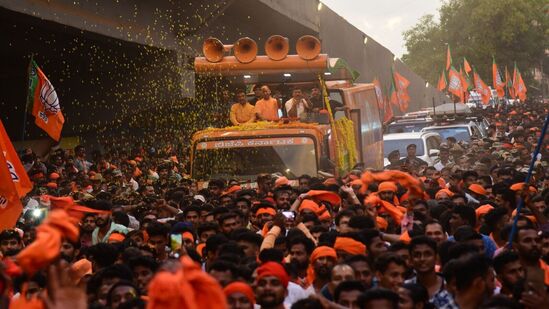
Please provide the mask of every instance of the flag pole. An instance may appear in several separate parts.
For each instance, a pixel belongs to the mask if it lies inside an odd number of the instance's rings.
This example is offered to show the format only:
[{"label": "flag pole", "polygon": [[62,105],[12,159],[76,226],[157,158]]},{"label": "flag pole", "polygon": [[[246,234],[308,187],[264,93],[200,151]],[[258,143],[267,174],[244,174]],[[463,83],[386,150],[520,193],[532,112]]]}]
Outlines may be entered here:
[{"label": "flag pole", "polygon": [[33,53],[31,53],[31,55],[27,71],[27,86],[25,94],[25,105],[23,119],[23,125],[22,132],[21,141],[25,141],[26,125],[27,121],[28,105],[29,105],[28,92],[30,88],[30,82],[31,84],[30,78],[31,68],[33,61]]},{"label": "flag pole", "polygon": [[[544,140],[549,123],[549,113],[545,119],[544,125],[534,152],[531,160],[527,175],[525,179],[525,185],[528,189],[529,184],[537,157],[540,152],[542,144]],[[509,236],[509,240],[507,246],[511,247],[513,241],[514,235],[517,229],[518,219],[521,213],[521,210],[524,206],[525,202],[523,197],[521,196],[519,200],[519,203],[516,209],[516,215],[514,219],[510,235]]]}]

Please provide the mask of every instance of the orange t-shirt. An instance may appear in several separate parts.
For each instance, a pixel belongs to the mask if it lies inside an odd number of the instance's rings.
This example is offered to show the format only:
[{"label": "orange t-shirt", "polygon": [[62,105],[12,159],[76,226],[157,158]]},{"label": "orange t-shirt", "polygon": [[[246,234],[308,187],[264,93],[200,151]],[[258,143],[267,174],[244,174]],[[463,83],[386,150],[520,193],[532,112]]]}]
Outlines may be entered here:
[{"label": "orange t-shirt", "polygon": [[260,115],[262,120],[272,121],[276,121],[279,120],[278,111],[278,103],[276,99],[274,98],[270,98],[267,100],[263,99],[259,100],[256,102],[255,109],[256,113]]}]

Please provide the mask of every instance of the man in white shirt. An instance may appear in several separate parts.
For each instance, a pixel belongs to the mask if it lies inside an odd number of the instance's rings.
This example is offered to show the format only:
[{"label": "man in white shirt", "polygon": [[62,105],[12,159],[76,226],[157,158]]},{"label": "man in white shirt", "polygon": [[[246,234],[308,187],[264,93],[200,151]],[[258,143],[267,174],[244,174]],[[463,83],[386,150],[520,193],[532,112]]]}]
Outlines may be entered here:
[{"label": "man in white shirt", "polygon": [[302,114],[310,109],[311,107],[310,103],[303,97],[303,94],[300,88],[295,88],[292,92],[292,98],[285,103],[285,107],[287,114],[289,118],[300,118]]}]

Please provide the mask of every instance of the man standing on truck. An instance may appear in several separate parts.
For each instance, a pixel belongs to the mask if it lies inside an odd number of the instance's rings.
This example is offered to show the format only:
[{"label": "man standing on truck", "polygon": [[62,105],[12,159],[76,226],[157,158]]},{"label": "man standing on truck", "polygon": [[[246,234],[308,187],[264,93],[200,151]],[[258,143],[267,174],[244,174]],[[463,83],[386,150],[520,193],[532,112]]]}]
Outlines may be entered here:
[{"label": "man standing on truck", "polygon": [[269,86],[263,85],[261,89],[263,97],[257,101],[255,106],[256,116],[258,120],[273,121],[279,121],[278,111],[279,105],[278,107],[278,102],[275,98],[271,97],[271,92]]},{"label": "man standing on truck", "polygon": [[256,119],[255,110],[254,106],[247,102],[245,91],[239,90],[236,95],[237,102],[231,106],[230,115],[230,120],[233,125],[241,125],[241,124],[254,122]]},{"label": "man standing on truck", "polygon": [[310,109],[310,105],[308,101],[303,97],[302,90],[299,88],[294,88],[292,92],[292,98],[285,103],[285,108],[287,112],[288,117],[293,118],[300,118],[302,114]]}]

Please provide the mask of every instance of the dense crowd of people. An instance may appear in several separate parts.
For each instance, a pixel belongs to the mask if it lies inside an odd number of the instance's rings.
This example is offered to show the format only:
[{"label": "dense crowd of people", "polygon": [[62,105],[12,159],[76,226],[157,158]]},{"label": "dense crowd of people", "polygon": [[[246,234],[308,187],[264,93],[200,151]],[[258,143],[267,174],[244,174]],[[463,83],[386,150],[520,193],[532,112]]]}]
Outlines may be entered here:
[{"label": "dense crowd of people", "polygon": [[[210,179],[206,186],[189,178],[185,172],[185,159],[169,148],[112,149],[107,152],[90,152],[82,145],[70,150],[57,150],[44,162],[29,150],[20,157],[35,187],[23,201],[24,210],[16,228],[0,232],[2,306],[14,308],[87,308],[328,308],[549,308],[547,289],[549,282],[549,167],[549,154],[545,142],[535,162],[531,183],[524,181],[548,108],[540,103],[522,104],[475,111],[489,120],[488,137],[466,143],[449,137],[441,147],[438,161],[430,167],[415,156],[415,148],[411,144],[404,159],[393,153],[385,170],[357,169],[331,179],[305,174],[294,180],[269,174],[257,175],[257,188],[246,187],[237,179]],[[263,88],[263,109],[231,111],[231,120],[240,123],[256,117],[267,120],[278,116],[268,88]],[[287,102],[287,113],[299,115],[301,105]],[[56,245],[51,235],[59,235],[60,243]],[[524,206],[518,214],[517,207],[522,199]]]}]

